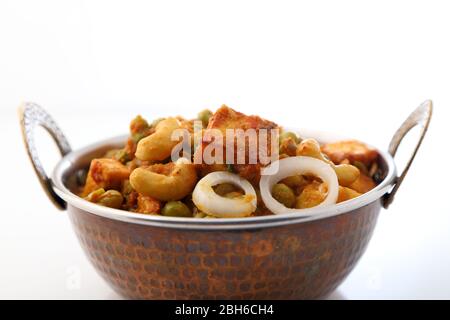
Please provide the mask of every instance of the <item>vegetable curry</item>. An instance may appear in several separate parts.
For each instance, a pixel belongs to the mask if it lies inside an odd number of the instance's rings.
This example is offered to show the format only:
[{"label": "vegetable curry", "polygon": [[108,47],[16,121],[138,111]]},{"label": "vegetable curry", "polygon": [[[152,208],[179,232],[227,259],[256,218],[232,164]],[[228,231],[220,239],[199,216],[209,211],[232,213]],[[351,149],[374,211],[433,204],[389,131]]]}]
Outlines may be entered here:
[{"label": "vegetable curry", "polygon": [[[355,139],[322,144],[310,137],[300,137],[294,132],[285,130],[275,123],[256,116],[247,116],[224,105],[214,113],[208,110],[201,111],[195,119],[188,120],[179,116],[159,119],[149,122],[139,115],[131,121],[129,136],[123,148],[110,150],[103,157],[91,160],[87,176],[79,195],[88,201],[104,206],[144,214],[177,217],[218,218],[230,218],[301,212],[314,207],[331,205],[356,198],[374,188],[379,178],[378,151]],[[246,134],[242,140],[244,145],[238,143],[240,136],[236,135],[231,141],[219,142],[216,135],[226,136],[231,129],[241,133],[252,129],[255,134]],[[187,152],[180,156],[179,140],[174,139],[174,133],[183,131],[183,136],[188,143]],[[206,154],[214,146],[214,150],[210,155],[216,160],[222,154],[228,158],[223,161],[208,161]],[[260,155],[263,148],[269,160],[263,161],[257,156],[251,161],[254,154]],[[262,134],[269,131],[277,134]]]}]

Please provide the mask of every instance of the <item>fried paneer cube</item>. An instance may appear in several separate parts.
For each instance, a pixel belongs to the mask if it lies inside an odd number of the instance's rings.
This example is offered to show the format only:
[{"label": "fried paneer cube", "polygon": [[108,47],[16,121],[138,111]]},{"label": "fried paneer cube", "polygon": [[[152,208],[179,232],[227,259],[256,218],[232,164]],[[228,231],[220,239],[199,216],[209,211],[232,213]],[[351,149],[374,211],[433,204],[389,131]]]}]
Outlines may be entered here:
[{"label": "fried paneer cube", "polygon": [[122,182],[128,178],[130,174],[130,170],[124,165],[120,162],[114,159],[100,158],[102,159],[94,159],[91,161],[90,168],[88,173],[86,183],[82,194],[83,198],[93,191],[102,188],[106,190],[111,189],[121,190]]},{"label": "fried paneer cube", "polygon": [[[260,177],[261,164],[259,161],[258,154],[250,154],[251,150],[250,145],[256,146],[256,153],[261,145],[258,140],[258,135],[260,129],[267,129],[267,150],[260,150],[266,153],[264,155],[270,156],[271,143],[270,130],[279,128],[277,124],[254,115],[249,116],[234,110],[223,104],[213,115],[210,119],[206,130],[213,129],[219,130],[225,139],[227,129],[241,129],[244,131],[248,129],[254,129],[256,132],[256,137],[248,136],[245,137],[245,146],[237,146],[237,138],[235,138],[234,145],[234,162],[230,168],[237,173],[255,185],[259,183]],[[201,144],[202,148],[197,149],[195,157],[203,156],[198,152],[203,152],[204,148],[211,142],[204,135]],[[245,163],[238,163],[238,150],[245,153]],[[224,156],[223,163],[226,162],[225,141],[221,142],[213,141],[224,149],[223,154]],[[202,163],[200,171],[208,171],[203,167],[209,165]],[[257,163],[250,163],[249,158],[257,159]]]},{"label": "fried paneer cube", "polygon": [[321,151],[328,156],[333,163],[338,164],[342,163],[344,161],[348,161],[353,164],[356,161],[360,162],[366,165],[366,166],[370,166],[372,162],[376,160],[378,156],[378,152],[374,149],[359,141],[355,140],[348,140],[325,144],[321,147]]},{"label": "fried paneer cube", "polygon": [[145,196],[141,194],[139,194],[137,198],[137,207],[135,210],[135,212],[146,214],[159,214],[161,210],[161,202],[149,196]]},{"label": "fried paneer cube", "polygon": [[225,134],[225,130],[229,128],[246,130],[247,129],[269,129],[276,128],[279,126],[273,122],[263,119],[258,116],[254,115],[249,115],[249,116],[234,110],[223,104],[213,115],[208,124],[208,129],[218,129],[224,132]]}]

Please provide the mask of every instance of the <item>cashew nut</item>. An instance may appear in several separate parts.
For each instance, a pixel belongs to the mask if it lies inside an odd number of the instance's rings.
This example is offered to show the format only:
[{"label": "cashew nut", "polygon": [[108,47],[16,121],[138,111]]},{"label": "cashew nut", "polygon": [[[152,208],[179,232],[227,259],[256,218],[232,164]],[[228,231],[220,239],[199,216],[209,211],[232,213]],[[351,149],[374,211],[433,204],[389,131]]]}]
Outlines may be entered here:
[{"label": "cashew nut", "polygon": [[316,158],[330,164],[335,171],[340,185],[345,187],[349,186],[359,178],[360,172],[358,168],[352,165],[348,164],[344,164],[336,165],[331,161],[324,156],[320,149],[320,145],[316,140],[312,139],[305,139],[298,145],[296,153],[299,156],[307,156]]},{"label": "cashew nut", "polygon": [[175,163],[171,162],[167,164],[156,164],[146,167],[137,168],[130,174],[130,183],[135,190],[141,194],[152,197],[158,200],[163,201],[179,200],[191,193],[194,188],[197,181],[196,171],[194,165],[190,163],[186,163],[182,157]]},{"label": "cashew nut", "polygon": [[161,161],[169,157],[173,148],[180,142],[178,141],[173,141],[171,138],[173,131],[181,128],[180,122],[175,118],[167,118],[160,121],[156,126],[154,133],[140,140],[137,146],[135,155],[138,159],[142,160],[151,161]]}]

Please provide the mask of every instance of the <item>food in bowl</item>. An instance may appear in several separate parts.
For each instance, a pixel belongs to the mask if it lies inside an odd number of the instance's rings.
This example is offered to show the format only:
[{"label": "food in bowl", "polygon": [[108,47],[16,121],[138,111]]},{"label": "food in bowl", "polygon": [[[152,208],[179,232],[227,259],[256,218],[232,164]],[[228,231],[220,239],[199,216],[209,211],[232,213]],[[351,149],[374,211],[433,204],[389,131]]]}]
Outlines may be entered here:
[{"label": "food in bowl", "polygon": [[[24,103],[19,112],[24,142],[33,167],[48,197],[58,209],[66,210],[81,245],[93,266],[115,291],[127,298],[144,299],[309,299],[326,297],[348,276],[364,252],[374,231],[381,208],[389,208],[423,140],[432,116],[432,102],[426,100],[407,118],[394,135],[387,152],[379,149],[378,152],[358,142],[333,144],[340,139],[334,134],[321,131],[310,132],[301,129],[302,137],[316,137],[322,144],[321,153],[326,154],[336,167],[348,157],[348,162],[359,169],[360,177],[347,188],[362,194],[354,199],[337,204],[295,210],[290,214],[287,201],[281,213],[234,219],[222,219],[182,218],[194,214],[193,210],[177,209],[181,213],[177,218],[165,216],[178,202],[166,207],[168,201],[142,201],[133,208],[126,208],[124,189],[134,190],[129,173],[134,172],[132,159],[122,161],[123,151],[124,136],[99,141],[81,149],[73,150],[63,133],[51,116],[35,103]],[[296,150],[302,141],[298,140],[290,152],[271,153],[269,157],[257,157],[258,161],[251,163],[255,152],[245,146],[240,150],[231,138],[230,148],[223,148],[239,160],[239,150],[248,163],[238,161],[229,168],[249,182],[256,193],[262,180],[266,179],[266,186],[275,185],[284,174],[289,175],[290,165],[271,171],[281,159],[298,165]],[[225,173],[229,163],[220,164],[223,145],[211,141],[207,135],[196,133],[207,127],[212,127],[210,113],[203,113],[199,129],[192,135],[182,130],[181,134],[199,141],[193,148],[196,152],[189,157],[189,148],[173,149],[186,151],[180,165],[192,158],[197,178],[194,190],[209,173]],[[52,136],[63,156],[49,177],[42,166],[34,142],[34,129],[38,126],[45,128]],[[246,116],[224,107],[216,114],[215,125],[220,128],[257,128],[267,127],[276,133],[279,127],[257,117]],[[421,133],[409,161],[402,172],[397,174],[394,156],[405,135],[415,126],[421,126]],[[83,200],[74,191],[82,195],[89,166],[95,183],[107,191],[100,190],[97,197],[109,191],[109,196],[102,196],[103,206]],[[329,173],[331,164],[306,155],[303,160],[324,170],[318,183],[323,179],[331,179]],[[171,155],[169,160],[151,160],[141,168],[159,163],[160,178],[177,171],[165,171],[167,163],[180,161]],[[282,149],[283,138],[269,139],[263,135],[256,135]],[[127,170],[116,170],[114,161],[91,161],[102,158],[118,160]],[[139,206],[149,212],[161,211],[159,215],[134,213]],[[211,185],[217,181],[217,176],[212,175],[205,181]],[[279,193],[284,194],[286,188],[277,186]],[[186,200],[181,200],[190,209],[193,205]],[[209,162],[208,151],[216,161]],[[106,150],[116,150],[105,157]],[[368,193],[362,188],[370,188],[376,184]],[[272,188],[264,189],[272,195]],[[165,145],[156,145],[162,151]],[[298,135],[290,135],[295,141]],[[130,211],[116,210],[124,208]]]},{"label": "food in bowl", "polygon": [[78,194],[86,200],[104,206],[143,214],[179,217],[212,218],[240,218],[297,212],[311,214],[311,208],[327,206],[353,199],[373,189],[380,180],[378,163],[379,153],[361,141],[347,140],[322,144],[312,138],[300,136],[258,116],[248,116],[223,105],[214,113],[208,110],[201,111],[195,119],[188,120],[179,116],[159,119],[149,122],[141,116],[134,118],[130,125],[130,133],[124,148],[109,150],[101,157],[92,159],[86,178]]}]

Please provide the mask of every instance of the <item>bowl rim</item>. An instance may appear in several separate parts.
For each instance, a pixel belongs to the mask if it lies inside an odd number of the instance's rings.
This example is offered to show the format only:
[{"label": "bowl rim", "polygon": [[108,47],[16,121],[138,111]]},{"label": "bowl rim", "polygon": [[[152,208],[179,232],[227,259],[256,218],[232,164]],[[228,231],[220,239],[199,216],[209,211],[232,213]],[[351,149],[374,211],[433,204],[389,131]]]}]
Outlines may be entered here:
[{"label": "bowl rim", "polygon": [[[104,207],[85,200],[73,193],[65,185],[63,179],[64,175],[82,156],[106,146],[122,146],[128,135],[121,135],[111,138],[102,140],[71,152],[62,158],[54,168],[52,176],[52,187],[57,194],[70,205],[95,215],[114,220],[136,224],[169,228],[199,230],[230,230],[249,229],[273,227],[308,222],[328,218],[349,212],[370,204],[378,200],[392,188],[397,176],[397,171],[393,157],[387,152],[375,148],[387,165],[387,172],[384,179],[372,190],[356,198],[331,206],[299,210],[299,212],[283,214],[242,218],[222,218],[212,219],[171,217],[134,213],[123,210]],[[322,131],[303,129],[295,129],[303,137],[313,137],[322,142],[349,139],[338,134]]]}]

